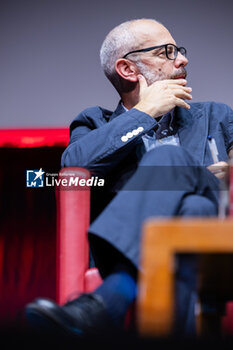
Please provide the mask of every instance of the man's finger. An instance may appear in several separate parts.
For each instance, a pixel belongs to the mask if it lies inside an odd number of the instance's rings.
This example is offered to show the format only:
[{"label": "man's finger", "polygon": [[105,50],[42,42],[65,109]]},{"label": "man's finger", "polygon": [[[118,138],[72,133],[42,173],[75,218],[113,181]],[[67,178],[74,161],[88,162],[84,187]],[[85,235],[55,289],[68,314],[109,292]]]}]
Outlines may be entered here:
[{"label": "man's finger", "polygon": [[187,99],[191,100],[192,99],[192,95],[191,94],[187,92],[182,89],[175,89],[177,90],[173,90],[173,92],[175,96],[183,99]]},{"label": "man's finger", "polygon": [[165,80],[162,81],[169,84],[187,85],[185,84],[187,84],[187,80],[185,79],[167,79]]},{"label": "man's finger", "polygon": [[218,161],[220,162],[214,163],[208,166],[208,169],[218,170],[219,169],[226,169],[230,166],[229,165],[227,162],[223,161]]},{"label": "man's finger", "polygon": [[137,76],[138,78],[140,90],[141,91],[148,87],[148,85],[146,80],[144,76],[140,74]]},{"label": "man's finger", "polygon": [[181,89],[186,92],[190,93],[192,90],[192,89],[193,88],[184,86],[173,84],[169,84],[169,88],[174,89],[178,89],[182,90]]},{"label": "man's finger", "polygon": [[175,105],[181,107],[185,108],[186,109],[190,109],[190,105],[184,101],[184,100],[177,97],[175,99]]}]

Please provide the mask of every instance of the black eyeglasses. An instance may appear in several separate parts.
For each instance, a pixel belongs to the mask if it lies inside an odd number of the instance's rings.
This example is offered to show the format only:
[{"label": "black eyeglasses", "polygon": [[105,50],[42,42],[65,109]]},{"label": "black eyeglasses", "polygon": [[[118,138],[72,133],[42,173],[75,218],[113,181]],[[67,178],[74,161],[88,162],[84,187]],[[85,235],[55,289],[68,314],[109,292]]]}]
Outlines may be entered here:
[{"label": "black eyeglasses", "polygon": [[183,47],[177,47],[176,45],[172,44],[165,44],[163,45],[155,46],[147,48],[141,49],[136,50],[128,52],[127,54],[122,57],[123,58],[125,58],[130,54],[134,53],[147,52],[155,49],[164,48],[165,50],[166,57],[170,60],[175,60],[179,52],[184,56],[186,57],[187,55],[187,50]]}]

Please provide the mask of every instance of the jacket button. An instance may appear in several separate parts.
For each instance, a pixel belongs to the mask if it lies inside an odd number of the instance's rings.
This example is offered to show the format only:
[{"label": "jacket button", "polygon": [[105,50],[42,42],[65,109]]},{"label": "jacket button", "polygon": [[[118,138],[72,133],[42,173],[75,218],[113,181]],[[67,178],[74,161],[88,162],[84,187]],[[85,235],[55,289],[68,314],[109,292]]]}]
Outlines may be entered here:
[{"label": "jacket button", "polygon": [[133,137],[133,133],[132,132],[128,132],[126,135],[126,136],[128,139]]},{"label": "jacket button", "polygon": [[121,137],[121,141],[123,142],[127,142],[128,141],[128,137],[125,135]]},{"label": "jacket button", "polygon": [[137,129],[139,133],[143,131],[145,129],[141,126],[137,128]]},{"label": "jacket button", "polygon": [[135,136],[139,134],[139,133],[138,129],[134,129],[132,132],[133,135]]}]

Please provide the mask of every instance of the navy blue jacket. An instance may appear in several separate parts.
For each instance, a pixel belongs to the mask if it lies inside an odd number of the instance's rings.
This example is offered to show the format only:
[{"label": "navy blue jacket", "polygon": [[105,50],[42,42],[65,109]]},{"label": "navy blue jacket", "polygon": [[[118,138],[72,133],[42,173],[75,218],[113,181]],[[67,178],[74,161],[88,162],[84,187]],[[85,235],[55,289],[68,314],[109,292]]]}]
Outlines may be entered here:
[{"label": "navy blue jacket", "polygon": [[[126,112],[124,110],[120,103],[114,112],[98,107],[87,108],[75,118],[70,127],[70,141],[68,146],[62,156],[62,167],[66,166],[75,166],[87,168],[95,174],[105,177],[109,175],[115,178],[114,183],[120,182],[121,186],[125,181],[121,178],[129,178],[125,175],[132,170],[138,161],[135,153],[136,147],[141,142],[141,136],[155,127],[157,123],[155,119],[148,115],[134,108]],[[209,135],[215,138],[219,154],[219,161],[226,161],[228,157],[227,153],[232,145],[233,139],[233,112],[231,108],[224,104],[212,102],[207,102],[203,103],[191,103],[190,111],[179,107],[175,107],[175,118],[179,126],[178,131],[181,146],[188,150],[199,163],[201,165],[207,166],[213,163],[207,140]],[[126,137],[129,132],[131,137]]]},{"label": "navy blue jacket", "polygon": [[[87,108],[71,123],[71,135],[70,142],[62,157],[62,166],[75,166],[87,168],[96,174],[108,180],[108,187],[100,188],[101,191],[113,192],[113,196],[126,182],[135,170],[139,162],[139,158],[137,153],[138,145],[143,144],[142,135],[148,132],[156,126],[157,122],[154,118],[134,108],[126,112],[120,103],[114,113],[99,107]],[[102,237],[113,245],[137,266],[139,260],[141,224],[148,216],[164,213],[168,216],[177,211],[177,196],[181,196],[180,191],[169,191],[171,200],[168,208],[167,199],[162,205],[160,200],[163,195],[163,191],[131,191],[130,197],[126,191],[120,191],[101,214],[95,213],[93,215],[96,219],[90,227],[89,233]],[[233,142],[233,111],[227,105],[211,102],[206,103],[191,103],[190,110],[177,107],[174,111],[174,117],[178,125],[178,133],[180,144],[188,152],[180,152],[186,155],[191,154],[190,160],[203,166],[207,166],[213,163],[207,140],[208,136],[214,137],[218,148],[220,161],[225,161],[229,158],[227,154]],[[107,199],[105,203],[101,204],[98,196],[93,196],[96,205],[99,209],[99,213],[111,198]],[[159,213],[155,212],[158,208],[161,209]],[[102,201],[103,196],[101,192],[100,197]],[[103,256],[103,249],[99,255]],[[202,209],[200,204],[200,213]]]}]

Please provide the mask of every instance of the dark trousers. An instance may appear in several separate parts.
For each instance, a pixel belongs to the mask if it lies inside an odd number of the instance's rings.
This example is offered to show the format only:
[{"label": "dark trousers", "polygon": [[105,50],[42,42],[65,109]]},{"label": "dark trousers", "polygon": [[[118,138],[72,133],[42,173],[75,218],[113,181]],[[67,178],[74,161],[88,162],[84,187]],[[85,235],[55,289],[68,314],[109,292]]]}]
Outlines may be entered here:
[{"label": "dark trousers", "polygon": [[[199,216],[204,217],[217,215],[218,205],[218,179],[204,167],[199,165],[186,150],[181,147],[165,145],[154,149],[144,154],[135,173],[105,209],[90,226],[89,234],[92,252],[97,265],[103,277],[112,272],[117,261],[122,260],[132,271],[140,269],[140,249],[142,225],[148,217],[172,217],[176,216],[187,217]],[[194,330],[194,308],[196,296],[195,290],[196,286],[195,279],[197,266],[195,257],[186,255],[178,258],[178,269],[176,274],[177,306],[177,328],[188,334]]]}]

